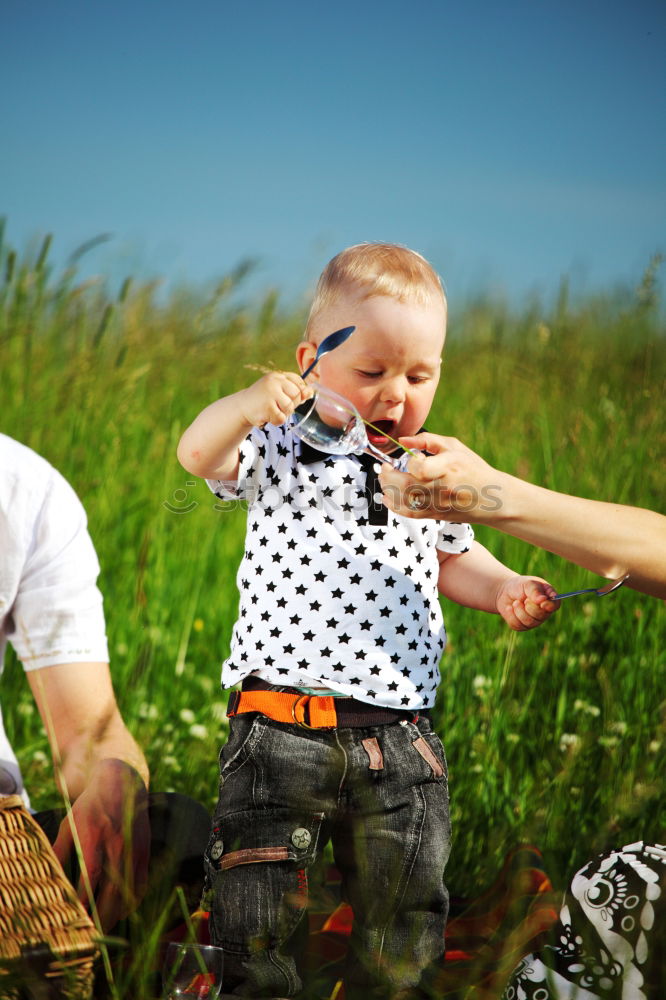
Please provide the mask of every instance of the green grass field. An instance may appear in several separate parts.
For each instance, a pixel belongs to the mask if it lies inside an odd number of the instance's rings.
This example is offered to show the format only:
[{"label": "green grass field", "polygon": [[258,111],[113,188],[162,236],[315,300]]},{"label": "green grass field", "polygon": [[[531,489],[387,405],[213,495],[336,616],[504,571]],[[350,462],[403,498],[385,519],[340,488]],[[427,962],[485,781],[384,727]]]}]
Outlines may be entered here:
[{"label": "green grass field", "polygon": [[[305,313],[282,309],[277,294],[242,305],[242,274],[231,275],[208,296],[190,289],[161,300],[154,287],[125,283],[118,293],[100,281],[80,282],[76,272],[51,273],[47,243],[34,259],[19,259],[5,246],[0,259],[0,369],[2,384],[2,430],[42,453],[71,481],[85,505],[100,560],[115,687],[124,716],[143,746],[153,773],[153,788],[184,790],[212,807],[217,792],[216,755],[225,737],[225,698],[218,681],[237,607],[235,574],[243,546],[244,512],[219,513],[207,488],[180,469],[174,454],[181,431],[204,405],[256,378],[248,364],[291,367]],[[663,842],[666,837],[666,615],[661,602],[624,589],[608,598],[569,600],[546,626],[526,634],[512,634],[500,619],[448,604],[444,611],[451,642],[443,658],[437,720],[449,756],[454,836],[448,881],[453,894],[473,895],[492,879],[507,849],[522,839],[539,845],[555,884],[600,848],[642,838]],[[656,297],[656,261],[639,288],[569,302],[566,285],[548,311],[536,302],[516,312],[496,302],[471,302],[453,315],[439,395],[428,423],[431,430],[458,436],[496,466],[551,488],[663,510],[666,338]],[[20,667],[10,653],[2,682],[10,729],[37,808],[55,801],[46,741]],[[517,571],[539,573],[561,590],[597,585],[599,579],[555,557],[485,528],[476,537]]]}]

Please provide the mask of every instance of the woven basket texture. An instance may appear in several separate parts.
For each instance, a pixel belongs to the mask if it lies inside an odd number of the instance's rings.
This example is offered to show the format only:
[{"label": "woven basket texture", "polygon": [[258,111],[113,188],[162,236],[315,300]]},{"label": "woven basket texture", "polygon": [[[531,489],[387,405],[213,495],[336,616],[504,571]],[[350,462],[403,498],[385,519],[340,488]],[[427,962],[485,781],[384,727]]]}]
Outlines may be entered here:
[{"label": "woven basket texture", "polygon": [[30,814],[19,796],[7,796],[0,799],[0,998],[17,995],[11,984],[14,978],[21,982],[25,974],[44,980],[45,996],[60,996],[77,1000],[92,996],[93,965],[99,951],[96,941],[97,931],[66,877],[44,832]]}]

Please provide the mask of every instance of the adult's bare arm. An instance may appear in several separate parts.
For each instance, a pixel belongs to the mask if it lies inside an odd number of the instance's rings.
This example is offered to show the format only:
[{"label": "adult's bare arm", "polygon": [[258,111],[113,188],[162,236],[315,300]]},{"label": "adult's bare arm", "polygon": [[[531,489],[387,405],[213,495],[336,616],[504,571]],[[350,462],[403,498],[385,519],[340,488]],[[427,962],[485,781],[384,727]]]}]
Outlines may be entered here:
[{"label": "adult's bare arm", "polygon": [[[408,447],[427,451],[429,456],[416,456],[409,461],[407,474],[383,465],[380,478],[386,505],[399,514],[410,517],[433,517],[450,521],[485,524],[552,552],[601,576],[611,579],[630,573],[627,585],[647,594],[666,600],[666,517],[651,510],[582,498],[555,492],[519,479],[494,468],[457,439],[426,433],[400,441]],[[419,510],[409,505],[414,495],[424,504]]]},{"label": "adult's bare arm", "polygon": [[[57,783],[73,803],[72,816],[103,930],[108,930],[135,906],[145,888],[150,849],[147,790],[149,781],[148,768],[143,754],[123,722],[114,696],[108,663],[69,663],[28,671],[27,676],[52,747]],[[61,826],[53,848],[63,863],[74,846],[74,835],[67,816]],[[85,904],[89,902],[83,877],[79,886],[79,896]]]}]

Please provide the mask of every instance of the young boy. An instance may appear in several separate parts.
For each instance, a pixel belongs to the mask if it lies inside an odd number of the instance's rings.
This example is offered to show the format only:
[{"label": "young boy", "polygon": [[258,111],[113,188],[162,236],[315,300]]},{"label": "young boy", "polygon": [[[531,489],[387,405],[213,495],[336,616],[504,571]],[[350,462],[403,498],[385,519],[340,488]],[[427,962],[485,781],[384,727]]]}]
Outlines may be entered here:
[{"label": "young boy", "polygon": [[[206,857],[212,941],[225,949],[225,990],[241,996],[288,997],[302,987],[294,957],[294,930],[306,912],[309,869],[329,839],[355,916],[345,976],[346,1000],[415,996],[443,956],[448,897],[443,875],[450,848],[447,767],[442,745],[429,723],[446,636],[437,591],[461,604],[500,614],[514,630],[533,628],[555,611],[554,590],[543,580],[515,575],[475,542],[469,525],[407,519],[391,514],[377,498],[376,461],[365,456],[326,456],[299,441],[285,422],[312,391],[296,373],[271,372],[247,388],[208,406],[182,436],[178,458],[189,472],[206,478],[218,496],[248,498],[247,545],[239,572],[240,610],[222,680],[227,688],[242,682],[242,690],[229,695],[230,736],[221,754],[220,796]],[[420,254],[395,245],[365,244],[346,249],[331,261],[320,278],[304,338],[295,352],[300,372],[310,364],[324,335],[351,324],[357,329],[347,341],[320,360],[311,377],[352,401],[367,421],[372,442],[387,454],[396,446],[389,440],[418,433],[427,417],[439,379],[446,326],[446,301],[439,278]]]}]

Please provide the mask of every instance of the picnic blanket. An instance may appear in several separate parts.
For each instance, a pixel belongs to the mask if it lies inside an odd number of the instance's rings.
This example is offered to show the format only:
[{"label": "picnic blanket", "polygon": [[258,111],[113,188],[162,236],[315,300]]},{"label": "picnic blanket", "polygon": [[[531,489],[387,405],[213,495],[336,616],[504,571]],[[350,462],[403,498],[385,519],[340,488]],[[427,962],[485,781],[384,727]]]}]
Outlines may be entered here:
[{"label": "picnic blanket", "polygon": [[[434,987],[438,995],[447,1000],[462,1000],[470,986],[475,987],[474,1000],[498,1000],[511,971],[523,956],[537,945],[545,932],[557,920],[557,900],[544,868],[542,855],[535,846],[521,845],[507,855],[499,875],[483,894],[473,900],[453,898],[446,935],[446,956]],[[336,869],[332,867],[327,870],[324,892],[319,894],[324,904],[309,910],[307,943],[301,964],[307,996],[337,1000],[344,1000],[343,968],[353,920],[352,908],[340,899],[341,879]],[[207,914],[199,911],[196,915],[197,936],[201,942],[208,942]],[[184,927],[169,936],[172,941],[183,934]]]},{"label": "picnic blanket", "polygon": [[[638,842],[599,855],[576,873],[563,897],[553,889],[537,847],[523,844],[508,854],[497,878],[485,892],[474,899],[452,899],[446,938],[446,956],[433,987],[433,996],[445,1000],[662,1000],[666,994],[666,847]],[[307,944],[303,962],[307,995],[328,1000],[344,1000],[343,966],[354,916],[350,906],[340,899],[340,875],[334,868],[328,869],[324,897],[328,905],[310,910]],[[207,942],[207,914],[198,912],[198,939]]]}]

